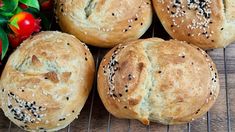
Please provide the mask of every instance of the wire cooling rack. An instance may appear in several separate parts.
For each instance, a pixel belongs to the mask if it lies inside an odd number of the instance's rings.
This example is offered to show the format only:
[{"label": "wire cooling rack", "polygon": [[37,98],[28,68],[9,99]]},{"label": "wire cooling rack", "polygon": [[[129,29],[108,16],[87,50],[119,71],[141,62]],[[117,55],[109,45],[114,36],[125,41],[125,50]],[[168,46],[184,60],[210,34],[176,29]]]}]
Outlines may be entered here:
[{"label": "wire cooling rack", "polygon": [[[216,103],[210,111],[201,118],[194,121],[190,123],[183,125],[175,125],[171,126],[163,125],[156,123],[152,123],[148,126],[144,126],[139,122],[135,120],[122,119],[118,119],[113,116],[107,112],[102,103],[97,92],[96,78],[94,82],[93,88],[87,101],[78,118],[72,122],[69,126],[59,131],[60,132],[106,132],[104,131],[111,132],[164,132],[231,132],[235,131],[235,65],[235,44],[233,44],[228,47],[223,49],[218,49],[207,51],[217,65],[217,68],[219,73],[221,88],[219,96]],[[154,18],[153,23],[148,31],[144,34],[142,38],[156,37],[160,37],[166,39],[170,39],[170,38],[161,25],[159,21],[155,15]],[[0,109],[0,132],[23,132],[23,131],[6,118]],[[109,50],[105,49],[90,47],[91,51],[93,54],[96,64],[96,72],[100,62],[105,53]],[[58,26],[52,24],[52,30],[59,30]]]}]

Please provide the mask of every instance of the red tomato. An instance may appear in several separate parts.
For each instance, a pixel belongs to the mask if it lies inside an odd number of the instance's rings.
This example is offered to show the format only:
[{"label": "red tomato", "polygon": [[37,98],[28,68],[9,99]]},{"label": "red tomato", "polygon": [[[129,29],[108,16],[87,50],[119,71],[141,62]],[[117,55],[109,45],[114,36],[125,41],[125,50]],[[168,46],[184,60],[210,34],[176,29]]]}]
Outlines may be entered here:
[{"label": "red tomato", "polygon": [[41,9],[44,10],[49,10],[53,8],[53,0],[46,0],[48,1],[44,1],[41,5]]},{"label": "red tomato", "polygon": [[3,0],[0,0],[0,7],[2,7],[4,5],[2,1]]},{"label": "red tomato", "polygon": [[40,29],[40,25],[39,27],[40,21],[40,19],[35,19],[33,15],[27,12],[21,12],[13,16],[10,20],[10,22],[9,26],[11,29],[16,35],[17,36],[28,37],[34,32],[38,32]]},{"label": "red tomato", "polygon": [[9,42],[13,48],[15,48],[20,45],[20,44],[23,40],[20,36],[16,36],[13,34],[8,34],[8,38]]},{"label": "red tomato", "polygon": [[27,9],[28,7],[28,6],[22,3],[19,3],[19,5],[21,8],[22,9]]}]

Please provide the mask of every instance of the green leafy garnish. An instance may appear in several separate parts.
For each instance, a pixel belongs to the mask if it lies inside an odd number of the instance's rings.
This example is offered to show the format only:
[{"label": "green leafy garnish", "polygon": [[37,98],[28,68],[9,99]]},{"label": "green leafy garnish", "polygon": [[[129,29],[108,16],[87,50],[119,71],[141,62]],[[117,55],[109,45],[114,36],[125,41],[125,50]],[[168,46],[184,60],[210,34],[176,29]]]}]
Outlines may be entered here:
[{"label": "green leafy garnish", "polygon": [[18,1],[30,7],[36,8],[38,11],[40,7],[38,0],[20,0]]},{"label": "green leafy garnish", "polygon": [[19,0],[2,0],[3,5],[4,6],[0,7],[0,12],[2,14],[1,12],[5,12],[5,14],[13,12],[17,7],[18,5]]},{"label": "green leafy garnish", "polygon": [[8,49],[9,43],[7,35],[1,27],[0,28],[0,38],[2,42],[2,49],[1,60],[3,60],[3,58],[4,58],[6,54]]}]

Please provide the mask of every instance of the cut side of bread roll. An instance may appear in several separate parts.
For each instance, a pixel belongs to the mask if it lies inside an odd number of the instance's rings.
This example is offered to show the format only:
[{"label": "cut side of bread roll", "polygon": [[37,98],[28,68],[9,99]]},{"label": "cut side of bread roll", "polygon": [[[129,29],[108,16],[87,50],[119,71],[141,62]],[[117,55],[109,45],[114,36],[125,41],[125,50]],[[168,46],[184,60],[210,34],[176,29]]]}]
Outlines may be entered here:
[{"label": "cut side of bread roll", "polygon": [[82,41],[88,44],[99,47],[113,47],[121,42],[131,40],[135,40],[142,36],[146,31],[149,27],[152,22],[152,9],[150,0],[56,0],[55,8],[55,12],[57,17],[57,21],[63,31],[74,35]]},{"label": "cut side of bread roll", "polygon": [[74,120],[79,114],[84,105],[92,86],[93,79],[95,70],[93,58],[88,48],[76,38],[74,36],[54,31],[48,31],[46,32],[42,32],[24,41],[21,45],[9,58],[1,77],[1,88],[0,97],[2,101],[1,106],[5,114],[10,120],[23,129],[30,131],[55,131],[64,128]]},{"label": "cut side of bread roll", "polygon": [[204,49],[219,48],[225,47],[234,41],[235,41],[235,0],[172,0],[153,0],[153,4],[156,12],[162,24],[165,28],[168,33],[175,39],[189,42],[198,46]]},{"label": "cut side of bread roll", "polygon": [[147,125],[152,121],[167,124],[180,124],[189,122],[205,114],[213,105],[219,93],[219,83],[217,70],[215,65],[209,56],[201,49],[183,42],[175,40],[165,41],[158,38],[151,38],[153,39],[148,39],[129,42],[116,46],[109,52],[105,56],[100,65],[98,75],[98,91],[101,99],[107,110],[115,116],[119,118],[136,119]]}]

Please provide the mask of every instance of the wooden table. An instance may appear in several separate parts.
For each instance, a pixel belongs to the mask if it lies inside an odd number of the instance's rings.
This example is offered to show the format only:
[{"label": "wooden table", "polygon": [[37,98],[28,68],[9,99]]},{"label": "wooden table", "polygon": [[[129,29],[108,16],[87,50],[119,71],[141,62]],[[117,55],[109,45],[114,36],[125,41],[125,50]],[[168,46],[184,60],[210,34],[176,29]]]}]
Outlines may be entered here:
[{"label": "wooden table", "polygon": [[[223,49],[216,49],[208,51],[208,52],[216,64],[218,69],[221,87],[220,93],[216,103],[210,111],[201,118],[194,121],[188,124],[182,125],[171,126],[167,126],[156,123],[152,123],[148,126],[142,125],[139,121],[133,120],[122,119],[118,119],[109,114],[104,107],[97,93],[96,84],[96,80],[94,83],[93,89],[90,94],[89,98],[78,119],[72,122],[69,126],[59,132],[103,132],[107,131],[114,132],[151,132],[149,131],[156,132],[209,132],[235,132],[235,43]],[[146,38],[154,36],[156,37],[160,37],[165,39],[169,39],[169,37],[155,16],[154,22],[150,28],[147,32],[142,38]],[[22,130],[12,123],[6,118],[0,109],[0,132],[22,132]],[[96,63],[96,68],[98,68],[98,65],[101,60],[103,56],[109,49],[102,49],[98,48],[90,47],[95,59]]]}]

